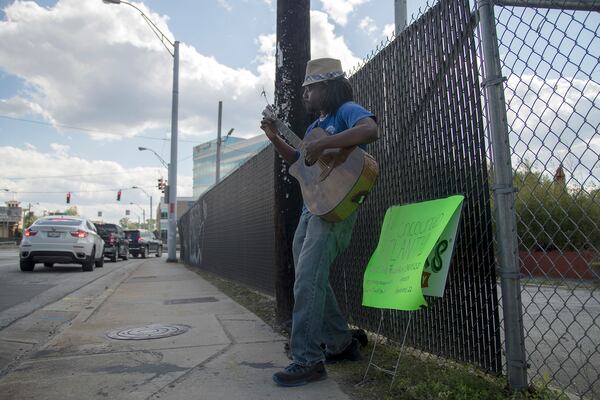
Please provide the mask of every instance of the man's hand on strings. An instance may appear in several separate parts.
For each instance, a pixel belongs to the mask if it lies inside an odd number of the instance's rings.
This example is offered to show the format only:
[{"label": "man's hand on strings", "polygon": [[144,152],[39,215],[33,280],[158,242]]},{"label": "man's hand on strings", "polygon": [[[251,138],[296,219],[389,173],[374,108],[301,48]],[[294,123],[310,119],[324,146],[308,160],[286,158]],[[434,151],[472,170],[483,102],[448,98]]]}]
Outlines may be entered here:
[{"label": "man's hand on strings", "polygon": [[322,141],[319,139],[312,141],[308,142],[305,146],[305,159],[307,164],[310,165],[314,164],[321,156],[323,154],[324,148]]}]

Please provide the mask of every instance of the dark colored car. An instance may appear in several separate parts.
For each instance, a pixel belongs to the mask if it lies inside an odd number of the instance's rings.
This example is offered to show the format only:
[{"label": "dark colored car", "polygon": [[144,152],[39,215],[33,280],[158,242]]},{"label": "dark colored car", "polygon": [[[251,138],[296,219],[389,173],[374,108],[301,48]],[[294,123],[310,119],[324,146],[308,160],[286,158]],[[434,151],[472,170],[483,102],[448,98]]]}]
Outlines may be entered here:
[{"label": "dark colored car", "polygon": [[129,241],[126,236],[124,231],[118,224],[104,223],[94,223],[98,233],[105,243],[104,252],[104,257],[109,258],[112,262],[116,262],[118,257],[124,260],[128,260],[129,250]]},{"label": "dark colored car", "polygon": [[163,245],[161,240],[156,238],[156,236],[150,231],[142,229],[137,229],[135,230],[125,230],[125,235],[129,241],[129,251],[132,256],[137,258],[140,254],[142,258],[146,258],[150,253],[155,253],[156,257],[162,257]]}]

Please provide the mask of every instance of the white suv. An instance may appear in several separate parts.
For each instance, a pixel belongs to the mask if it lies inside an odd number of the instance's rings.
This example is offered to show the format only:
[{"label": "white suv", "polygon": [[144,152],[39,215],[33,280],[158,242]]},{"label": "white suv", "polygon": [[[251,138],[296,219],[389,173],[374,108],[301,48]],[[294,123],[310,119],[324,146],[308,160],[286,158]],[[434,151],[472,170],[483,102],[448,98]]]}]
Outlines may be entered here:
[{"label": "white suv", "polygon": [[51,216],[38,219],[24,232],[20,247],[20,270],[32,272],[36,263],[43,263],[47,267],[52,267],[54,263],[69,264],[81,264],[84,271],[93,271],[95,267],[103,267],[104,242],[98,234],[94,225],[85,218],[73,216]]}]

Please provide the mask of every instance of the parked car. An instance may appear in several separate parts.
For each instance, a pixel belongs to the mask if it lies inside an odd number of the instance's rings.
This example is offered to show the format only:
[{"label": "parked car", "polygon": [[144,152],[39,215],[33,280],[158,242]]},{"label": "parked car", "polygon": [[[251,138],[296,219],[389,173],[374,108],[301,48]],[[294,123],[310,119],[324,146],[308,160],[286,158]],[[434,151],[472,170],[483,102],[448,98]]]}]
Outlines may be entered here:
[{"label": "parked car", "polygon": [[109,258],[112,262],[116,262],[118,257],[124,260],[127,260],[129,255],[129,241],[126,237],[123,229],[119,225],[110,223],[94,223],[98,233],[105,242],[104,253],[104,257]]},{"label": "parked car", "polygon": [[135,230],[125,230],[125,235],[129,241],[129,250],[131,255],[136,258],[141,255],[142,258],[146,258],[150,253],[155,253],[157,257],[162,257],[163,245],[161,240],[156,238],[156,236],[150,231],[142,229],[137,229]]},{"label": "parked car", "polygon": [[87,219],[75,216],[51,216],[38,219],[28,228],[24,232],[20,247],[20,270],[25,271],[33,271],[36,263],[43,263],[47,267],[52,267],[55,263],[68,264],[81,264],[84,271],[93,271],[95,267],[103,267],[104,259],[104,242],[98,234],[94,225]]}]

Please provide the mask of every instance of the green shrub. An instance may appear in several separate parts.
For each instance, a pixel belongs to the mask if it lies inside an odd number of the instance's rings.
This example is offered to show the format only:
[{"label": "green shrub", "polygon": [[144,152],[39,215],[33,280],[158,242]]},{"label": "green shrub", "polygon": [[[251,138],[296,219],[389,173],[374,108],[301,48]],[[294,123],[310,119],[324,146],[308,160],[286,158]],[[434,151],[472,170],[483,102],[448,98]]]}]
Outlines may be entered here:
[{"label": "green shrub", "polygon": [[539,172],[534,171],[529,167],[514,172],[513,184],[518,190],[515,199],[516,203],[517,225],[521,248],[531,250],[542,250],[546,251],[555,250],[567,251],[572,250],[600,249],[600,194],[598,190],[591,190],[580,187],[568,187]]}]

